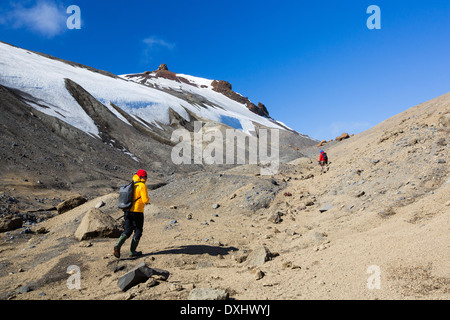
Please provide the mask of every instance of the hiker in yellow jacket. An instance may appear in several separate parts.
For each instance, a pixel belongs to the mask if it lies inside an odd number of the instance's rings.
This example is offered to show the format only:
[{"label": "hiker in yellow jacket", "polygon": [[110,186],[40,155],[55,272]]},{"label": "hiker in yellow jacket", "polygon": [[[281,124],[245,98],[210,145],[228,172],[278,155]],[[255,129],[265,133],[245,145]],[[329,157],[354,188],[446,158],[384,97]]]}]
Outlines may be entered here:
[{"label": "hiker in yellow jacket", "polygon": [[149,201],[148,191],[145,184],[147,180],[147,173],[143,170],[139,170],[133,178],[134,186],[133,206],[128,210],[124,211],[125,226],[124,231],[120,237],[114,248],[114,256],[120,259],[120,250],[125,241],[131,236],[134,230],[134,235],[130,245],[130,256],[133,257],[142,255],[142,252],[136,250],[143,232],[144,216],[144,210],[145,206]]}]

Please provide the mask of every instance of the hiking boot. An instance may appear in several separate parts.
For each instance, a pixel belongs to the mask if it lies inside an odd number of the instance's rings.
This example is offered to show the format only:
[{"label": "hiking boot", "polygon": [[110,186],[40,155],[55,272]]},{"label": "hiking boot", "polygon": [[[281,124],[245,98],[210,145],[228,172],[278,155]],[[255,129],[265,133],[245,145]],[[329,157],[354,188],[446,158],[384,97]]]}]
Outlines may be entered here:
[{"label": "hiking boot", "polygon": [[131,257],[135,257],[142,256],[142,251],[137,251],[131,252],[130,250],[129,256]]},{"label": "hiking boot", "polygon": [[114,245],[114,253],[113,253],[116,258],[120,259],[120,247],[116,245],[115,247]]},{"label": "hiking boot", "polygon": [[143,255],[141,251],[136,251],[136,249],[140,241],[133,238],[130,247],[130,254],[129,252],[130,257],[135,257]]},{"label": "hiking boot", "polygon": [[119,259],[120,259],[120,251],[121,247],[127,238],[126,235],[121,235],[118,241],[114,247],[114,256]]}]

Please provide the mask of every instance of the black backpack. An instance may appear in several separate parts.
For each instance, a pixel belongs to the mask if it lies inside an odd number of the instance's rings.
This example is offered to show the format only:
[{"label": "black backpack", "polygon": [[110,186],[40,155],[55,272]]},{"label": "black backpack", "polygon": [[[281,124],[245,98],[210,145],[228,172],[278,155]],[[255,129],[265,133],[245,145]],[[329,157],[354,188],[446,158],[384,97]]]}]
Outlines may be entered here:
[{"label": "black backpack", "polygon": [[323,158],[325,162],[328,162],[328,158],[326,152],[323,152]]},{"label": "black backpack", "polygon": [[[129,210],[132,207],[133,203],[134,189],[134,185],[137,183],[143,183],[141,182],[131,182],[125,185],[121,185],[120,188],[119,195],[118,208],[125,210]],[[139,198],[135,200],[141,199]]]}]

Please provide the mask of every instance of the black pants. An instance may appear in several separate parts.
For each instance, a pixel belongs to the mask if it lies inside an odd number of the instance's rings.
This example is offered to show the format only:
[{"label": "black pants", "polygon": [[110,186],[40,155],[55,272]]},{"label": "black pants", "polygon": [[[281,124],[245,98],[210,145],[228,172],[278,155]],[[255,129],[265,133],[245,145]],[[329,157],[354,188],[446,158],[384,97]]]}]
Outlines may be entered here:
[{"label": "black pants", "polygon": [[144,216],[145,215],[141,212],[135,212],[125,211],[124,214],[124,220],[125,222],[124,227],[124,231],[122,235],[126,235],[128,239],[132,234],[134,230],[134,237],[132,237],[136,240],[140,240],[141,237],[143,232]]}]

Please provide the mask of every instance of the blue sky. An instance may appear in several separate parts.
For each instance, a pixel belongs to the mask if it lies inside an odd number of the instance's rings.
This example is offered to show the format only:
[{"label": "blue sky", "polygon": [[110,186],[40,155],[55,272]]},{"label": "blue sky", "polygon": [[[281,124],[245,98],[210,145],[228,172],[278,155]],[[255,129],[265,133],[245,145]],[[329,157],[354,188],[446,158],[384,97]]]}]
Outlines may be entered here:
[{"label": "blue sky", "polygon": [[[299,132],[320,140],[332,139],[344,132],[359,133],[400,112],[450,91],[450,0],[345,0],[301,1],[229,0],[225,1],[175,0],[170,1],[134,0],[123,1],[53,0],[1,0],[0,15],[0,40],[31,50],[45,53],[119,74],[132,73],[154,70],[162,63],[166,63],[171,71],[207,78],[229,81],[235,90],[256,103],[263,102],[273,117]],[[81,29],[68,30],[66,22],[70,15],[66,12],[69,5],[77,5],[81,10]],[[371,4],[380,7],[381,29],[370,30],[366,23],[370,15],[366,11]]]}]

